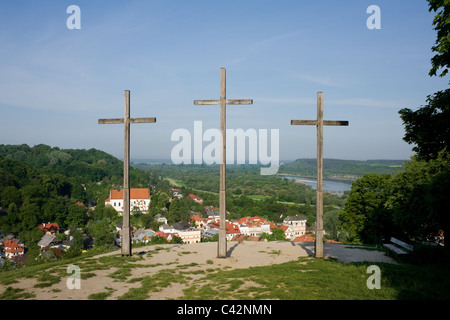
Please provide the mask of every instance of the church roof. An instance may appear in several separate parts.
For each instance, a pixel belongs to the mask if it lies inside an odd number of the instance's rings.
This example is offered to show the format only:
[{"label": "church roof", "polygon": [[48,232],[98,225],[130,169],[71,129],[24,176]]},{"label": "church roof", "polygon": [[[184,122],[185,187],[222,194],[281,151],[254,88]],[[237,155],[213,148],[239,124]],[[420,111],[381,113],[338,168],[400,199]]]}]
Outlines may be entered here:
[{"label": "church roof", "polygon": [[[150,199],[150,188],[130,188],[130,199]],[[110,198],[108,199],[123,199],[123,190],[122,188],[119,192],[117,189],[111,189],[110,192]]]}]

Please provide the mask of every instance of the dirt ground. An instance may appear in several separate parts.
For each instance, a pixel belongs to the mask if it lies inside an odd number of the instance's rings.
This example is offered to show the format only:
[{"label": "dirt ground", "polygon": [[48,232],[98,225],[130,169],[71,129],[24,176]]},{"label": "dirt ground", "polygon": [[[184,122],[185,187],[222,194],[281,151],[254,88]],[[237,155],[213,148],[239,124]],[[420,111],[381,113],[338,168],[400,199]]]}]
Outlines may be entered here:
[{"label": "dirt ground", "polygon": [[[165,269],[171,269],[195,263],[188,271],[204,270],[208,268],[223,268],[230,269],[272,265],[296,260],[300,257],[312,256],[314,249],[314,243],[306,242],[245,242],[228,242],[227,246],[229,258],[216,258],[217,252],[217,243],[180,244],[172,244],[142,247],[133,249],[133,255],[145,257],[138,264],[148,264],[148,267],[131,268],[131,279],[155,274]],[[106,299],[116,299],[126,293],[131,288],[137,288],[142,285],[139,281],[132,283],[119,281],[109,276],[115,268],[106,270],[97,270],[93,276],[81,281],[81,288],[69,290],[67,284],[67,278],[62,277],[60,282],[45,288],[32,288],[37,283],[37,279],[20,279],[18,283],[11,284],[7,286],[0,285],[0,294],[8,287],[19,288],[36,295],[33,299],[42,300],[85,300],[93,293],[105,292],[105,287],[113,293]],[[393,259],[378,251],[360,249],[341,244],[325,243],[325,258],[334,258],[344,263],[365,261],[375,262],[397,263]],[[176,284],[162,289],[160,292],[151,293],[149,299],[155,300],[162,299],[176,299],[182,296],[183,285]],[[164,248],[156,254],[148,256],[149,251],[155,250],[155,247]],[[100,256],[120,254],[117,251]]]}]

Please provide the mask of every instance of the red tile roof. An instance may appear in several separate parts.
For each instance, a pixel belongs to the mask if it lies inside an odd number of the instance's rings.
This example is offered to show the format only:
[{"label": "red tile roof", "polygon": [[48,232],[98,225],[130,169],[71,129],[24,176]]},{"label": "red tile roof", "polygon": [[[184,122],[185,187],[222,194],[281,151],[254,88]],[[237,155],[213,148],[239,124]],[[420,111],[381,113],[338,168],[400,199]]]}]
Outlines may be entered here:
[{"label": "red tile roof", "polygon": [[[130,199],[150,199],[150,188],[130,188]],[[106,200],[115,199],[123,199],[123,190],[122,188],[119,192],[117,189],[111,189],[110,192],[110,197]]]},{"label": "red tile roof", "polygon": [[189,194],[188,197],[189,198],[193,199],[194,200],[199,200],[197,201],[203,200],[201,198],[193,194]]},{"label": "red tile roof", "polygon": [[301,241],[310,242],[314,242],[315,240],[315,238],[310,235],[312,234],[304,234],[304,235],[297,237],[292,241],[297,242],[303,242]]},{"label": "red tile roof", "polygon": [[15,253],[24,252],[24,250],[16,241],[10,240],[6,240],[4,244],[5,250],[5,252],[11,253]]},{"label": "red tile roof", "polygon": [[49,232],[53,233],[60,229],[58,223],[54,222],[56,223],[47,223],[39,224],[38,226],[41,230],[45,232]]}]

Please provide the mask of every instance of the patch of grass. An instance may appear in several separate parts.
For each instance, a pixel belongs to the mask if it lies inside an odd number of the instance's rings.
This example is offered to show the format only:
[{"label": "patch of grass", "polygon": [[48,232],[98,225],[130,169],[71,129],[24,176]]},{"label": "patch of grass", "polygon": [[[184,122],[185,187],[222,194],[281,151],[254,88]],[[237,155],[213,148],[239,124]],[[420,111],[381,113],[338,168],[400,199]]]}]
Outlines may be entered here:
[{"label": "patch of grass", "polygon": [[111,296],[114,291],[112,288],[105,287],[105,289],[108,291],[93,294],[89,295],[88,298],[90,300],[104,300],[110,296]]},{"label": "patch of grass", "polygon": [[34,285],[34,288],[40,288],[49,287],[53,285],[54,284],[59,283],[61,278],[60,276],[56,276],[49,273],[44,272],[42,273],[41,273],[37,280],[38,280],[38,283]]},{"label": "patch of grass", "polygon": [[7,288],[1,295],[0,293],[0,300],[15,300],[30,299],[35,298],[36,294],[24,292],[24,289],[8,287]]}]

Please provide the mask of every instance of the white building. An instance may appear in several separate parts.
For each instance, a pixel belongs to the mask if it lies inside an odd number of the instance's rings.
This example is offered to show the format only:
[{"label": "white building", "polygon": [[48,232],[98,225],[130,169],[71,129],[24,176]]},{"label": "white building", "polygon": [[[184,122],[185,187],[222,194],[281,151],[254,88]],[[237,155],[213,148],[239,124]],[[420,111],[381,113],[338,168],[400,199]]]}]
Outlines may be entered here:
[{"label": "white building", "polygon": [[[150,188],[130,188],[130,215],[133,208],[136,207],[142,212],[144,213],[148,212],[148,208],[150,204],[151,199],[150,194]],[[117,212],[122,213],[123,211],[123,188],[119,191],[115,189],[110,189],[110,197],[105,200],[105,205],[111,205]]]},{"label": "white building", "polygon": [[188,244],[195,243],[200,243],[201,241],[201,231],[194,228],[188,228],[190,229],[182,230],[183,231],[177,230],[176,232],[181,239],[182,239],[184,243]]},{"label": "white building", "polygon": [[306,224],[307,220],[304,216],[300,216],[296,215],[297,216],[289,216],[284,219],[282,225],[287,227],[288,228],[283,228],[285,232],[286,238],[292,240],[299,236],[305,235],[306,231]]}]

